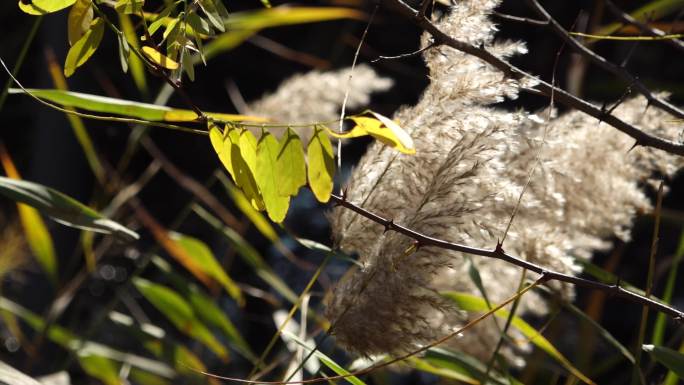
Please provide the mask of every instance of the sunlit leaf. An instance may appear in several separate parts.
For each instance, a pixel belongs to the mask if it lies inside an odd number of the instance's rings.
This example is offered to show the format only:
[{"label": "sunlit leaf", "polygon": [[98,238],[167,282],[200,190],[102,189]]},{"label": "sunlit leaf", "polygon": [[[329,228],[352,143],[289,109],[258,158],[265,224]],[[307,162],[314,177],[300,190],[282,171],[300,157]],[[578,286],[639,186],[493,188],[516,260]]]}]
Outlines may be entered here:
[{"label": "sunlit leaf", "polygon": [[[522,383],[509,376],[504,377],[496,371],[490,369],[488,374],[487,366],[479,360],[462,352],[449,350],[443,348],[435,347],[428,350],[423,358],[412,357],[412,363],[418,363],[417,369],[423,370],[448,378],[456,379],[467,383],[471,383],[473,379],[482,384],[513,385],[522,385]],[[459,375],[467,377],[463,379],[458,379]]]},{"label": "sunlit leaf", "polygon": [[252,223],[262,235],[272,242],[276,242],[279,238],[277,233],[269,221],[261,213],[254,209],[248,199],[244,195],[241,190],[236,188],[226,180],[226,179],[223,175],[219,175],[219,178],[224,186],[227,190],[236,206]]},{"label": "sunlit leaf", "polygon": [[[170,107],[96,95],[52,89],[27,89],[28,92],[37,97],[68,107],[72,107],[89,111],[103,113],[108,113],[152,121],[181,122],[189,122],[197,119],[197,114],[192,110],[175,109]],[[204,112],[207,116],[217,119],[229,121],[265,121],[266,119],[252,116],[227,114],[211,112]],[[24,94],[24,90],[11,88],[9,94]]]},{"label": "sunlit leaf", "polygon": [[70,197],[48,187],[35,183],[0,177],[0,194],[13,200],[27,204],[45,213],[61,224],[71,227],[113,235],[127,241],[138,239],[138,234],[117,223],[102,216],[95,211]]},{"label": "sunlit leaf", "polygon": [[[36,209],[21,203],[17,203],[17,207],[22,226],[29,248],[42,268],[53,282],[57,282],[57,258],[52,238],[42,218]],[[5,148],[0,146],[0,158],[6,174],[13,179],[20,180],[21,177]]]},{"label": "sunlit leaf", "polygon": [[301,140],[289,127],[287,131],[280,141],[278,152],[276,167],[276,175],[277,179],[278,193],[283,196],[296,196],[300,187],[306,185],[306,165]]},{"label": "sunlit leaf", "polygon": [[256,357],[249,346],[235,326],[226,315],[224,311],[217,306],[212,299],[201,293],[196,286],[189,287],[188,299],[198,317],[206,324],[219,329],[241,354],[253,361]]},{"label": "sunlit leaf", "polygon": [[226,130],[225,134],[215,125],[213,123],[209,123],[209,136],[212,146],[217,154],[219,159],[235,182],[237,179],[232,163],[231,152],[232,146],[230,141],[227,137],[227,130],[234,130],[234,128],[226,126],[225,130]]},{"label": "sunlit leaf", "polygon": [[234,13],[226,20],[226,25],[228,30],[235,29],[241,29],[256,30],[271,27],[317,22],[346,18],[356,19],[360,20],[364,18],[364,14],[356,9],[337,7],[277,7],[268,9],[260,9],[255,11]]},{"label": "sunlit leaf", "polygon": [[278,160],[279,148],[278,142],[272,134],[265,132],[261,137],[258,143],[257,147],[255,167],[255,179],[263,198],[267,213],[272,221],[279,223],[285,219],[289,206],[289,196],[284,196],[279,193],[279,181],[277,165]]},{"label": "sunlit leaf", "polygon": [[401,152],[408,154],[414,154],[415,152],[413,141],[406,131],[395,122],[379,114],[371,113],[377,118],[361,117],[352,117],[351,119],[364,131],[375,138],[389,146],[394,148]]},{"label": "sunlit leaf", "polygon": [[198,239],[180,233],[172,232],[168,236],[188,253],[199,267],[209,276],[213,278],[221,284],[229,295],[240,304],[244,304],[244,300],[241,291],[237,285],[227,274],[207,245]]},{"label": "sunlit leaf", "polygon": [[206,35],[212,35],[213,31],[211,27],[207,21],[199,16],[198,14],[193,12],[189,14],[186,18],[186,22],[191,26],[193,30],[199,33]]},{"label": "sunlit leaf", "polygon": [[[131,72],[131,75],[137,88],[143,95],[147,95],[148,89],[147,87],[145,66],[142,60],[136,55],[129,55],[129,64]],[[127,44],[137,50],[139,50],[140,46],[138,40],[133,24],[131,21],[129,16],[124,14],[119,14],[119,22]]]},{"label": "sunlit leaf", "polygon": [[18,3],[19,8],[26,13],[33,15],[41,15],[58,11],[68,7],[75,3],[76,0],[32,0],[29,2],[25,2],[21,0]]},{"label": "sunlit leaf", "polygon": [[86,373],[92,377],[96,378],[106,385],[125,385],[119,377],[119,369],[117,364],[111,360],[105,357],[89,354],[78,354],[78,360],[81,367]]},{"label": "sunlit leaf", "polygon": [[193,205],[193,211],[196,213],[218,232],[224,236],[232,248],[234,248],[240,257],[255,270],[257,275],[272,287],[286,299],[292,303],[296,303],[298,297],[277,274],[275,274],[255,248],[251,245],[238,233],[234,230],[223,225],[220,220],[198,205]]},{"label": "sunlit leaf", "polygon": [[194,69],[194,65],[192,60],[192,56],[189,50],[185,49],[184,49],[181,55],[181,62],[183,70],[185,71],[188,77],[191,81],[194,81],[195,77]]},{"label": "sunlit leaf", "polygon": [[237,176],[237,184],[243,191],[252,204],[254,208],[261,211],[265,209],[265,204],[262,197],[255,179],[256,165],[256,155],[257,141],[253,134],[248,130],[243,130],[239,133],[236,131],[228,131],[228,136],[233,146],[231,152],[233,166]]},{"label": "sunlit leaf", "polygon": [[19,317],[36,332],[44,333],[49,340],[66,349],[83,353],[94,354],[103,357],[151,372],[167,378],[172,378],[175,374],[173,370],[164,363],[134,354],[127,352],[125,353],[102,344],[86,340],[80,337],[64,328],[53,323],[47,324],[44,319],[35,314],[23,307],[3,297],[0,297],[0,309],[7,311]]},{"label": "sunlit leaf", "polygon": [[654,359],[666,367],[674,373],[681,379],[684,379],[684,354],[672,349],[661,346],[649,345],[643,345],[643,350],[649,352]]},{"label": "sunlit leaf", "polygon": [[64,73],[66,77],[70,77],[75,71],[79,67],[85,63],[94,53],[97,49],[102,39],[104,32],[104,22],[102,18],[97,18],[92,21],[88,30],[81,38],[72,45],[68,52],[64,67]]},{"label": "sunlit leaf", "polygon": [[351,8],[329,7],[278,7],[249,11],[232,13],[225,21],[228,28],[226,32],[219,35],[205,46],[204,55],[208,60],[223,52],[230,50],[238,46],[250,37],[265,28],[340,19],[344,18],[361,19],[365,17],[363,13]]},{"label": "sunlit leaf", "polygon": [[94,12],[93,12],[91,0],[77,0],[71,8],[68,17],[68,39],[70,45],[74,45],[88,30],[93,19]]},{"label": "sunlit leaf", "polygon": [[127,14],[138,14],[142,11],[144,4],[144,0],[118,0],[114,6],[117,12]]},{"label": "sunlit leaf", "polygon": [[309,185],[317,200],[324,203],[328,201],[332,192],[333,186],[333,179],[335,168],[333,153],[330,140],[325,132],[316,126],[314,134],[311,138],[307,148],[308,166],[308,175]]},{"label": "sunlit leaf", "polygon": [[132,381],[132,383],[143,385],[171,385],[171,382],[167,380],[160,376],[144,371],[140,370],[136,368],[132,368],[129,373],[129,377]]},{"label": "sunlit leaf", "polygon": [[16,385],[41,385],[39,382],[1,361],[0,362],[0,383]]},{"label": "sunlit leaf", "polygon": [[168,57],[162,54],[154,48],[149,46],[143,46],[142,49],[143,54],[154,63],[163,68],[171,70],[175,70],[179,68],[179,64],[175,61]]},{"label": "sunlit leaf", "polygon": [[[536,346],[548,354],[579,379],[591,385],[595,383],[572,365],[568,359],[564,356],[538,331],[531,326],[520,317],[513,316],[511,325],[517,329]],[[489,308],[485,300],[470,294],[450,291],[440,293],[445,297],[452,301],[462,310],[472,312],[487,312]],[[504,309],[501,309],[494,313],[498,317],[504,319],[508,319],[510,312]]]},{"label": "sunlit leaf", "polygon": [[141,278],[136,277],[132,280],[136,287],[150,303],[166,317],[176,328],[185,333],[206,346],[216,354],[223,359],[227,359],[228,353],[223,345],[220,344],[203,323],[196,318],[192,308],[179,294],[169,288]]},{"label": "sunlit leaf", "polygon": [[[299,345],[303,347],[309,352],[313,351],[313,355],[319,359],[322,363],[338,375],[348,375],[351,373],[345,369],[329,357],[300,339],[299,337],[287,331],[283,330],[282,334],[289,339],[295,342]],[[345,381],[351,384],[356,385],[365,385],[365,383],[356,376],[349,376],[344,378]]]},{"label": "sunlit leaf", "polygon": [[209,23],[211,23],[213,27],[222,32],[226,31],[223,19],[220,13],[213,0],[198,0],[198,3],[206,15],[208,19]]},{"label": "sunlit leaf", "polygon": [[126,39],[126,38],[121,35],[117,35],[118,50],[119,54],[120,64],[124,73],[128,72],[128,66],[130,55],[130,48]]}]

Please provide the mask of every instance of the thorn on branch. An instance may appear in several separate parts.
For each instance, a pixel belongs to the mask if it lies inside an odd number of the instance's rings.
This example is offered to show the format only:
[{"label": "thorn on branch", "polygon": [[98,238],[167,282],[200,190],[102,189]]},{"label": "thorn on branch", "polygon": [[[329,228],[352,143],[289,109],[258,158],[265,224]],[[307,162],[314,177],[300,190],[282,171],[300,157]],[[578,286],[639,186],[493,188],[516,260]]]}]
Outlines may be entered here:
[{"label": "thorn on branch", "polygon": [[389,219],[384,225],[384,229],[383,233],[386,233],[387,231],[394,230],[394,224],[393,219]]}]

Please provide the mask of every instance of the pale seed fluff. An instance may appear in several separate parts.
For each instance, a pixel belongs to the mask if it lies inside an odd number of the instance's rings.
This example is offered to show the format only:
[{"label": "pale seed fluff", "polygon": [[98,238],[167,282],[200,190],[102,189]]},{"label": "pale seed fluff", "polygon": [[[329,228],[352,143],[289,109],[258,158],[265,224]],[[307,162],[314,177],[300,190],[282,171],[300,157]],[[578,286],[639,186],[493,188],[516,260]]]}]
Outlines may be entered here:
[{"label": "pale seed fluff", "polygon": [[[252,102],[248,106],[247,114],[269,118],[274,122],[295,124],[332,122],[340,118],[340,110],[346,94],[347,98],[346,107],[348,112],[368,105],[372,93],[389,90],[393,83],[391,79],[379,76],[369,65],[361,64],[353,69],[349,68],[333,71],[313,71],[303,74],[295,75],[285,81],[272,93],[265,95],[261,98]],[[311,127],[292,127],[306,142],[311,133]],[[327,124],[332,128],[337,128],[335,122]],[[274,129],[274,135],[285,129]]]},{"label": "pale seed fluff", "polygon": [[[502,238],[526,182],[530,180],[503,246],[507,252],[562,273],[575,274],[579,271],[574,258],[586,258],[614,235],[626,239],[635,213],[649,209],[650,203],[638,186],[655,172],[669,176],[682,166],[682,159],[659,151],[639,147],[632,149],[633,139],[578,111],[545,121],[525,112],[510,112],[490,106],[506,97],[515,98],[521,85],[528,86],[534,82],[506,80],[501,73],[478,59],[444,46],[428,50],[424,55],[432,80],[416,106],[403,108],[393,117],[412,135],[417,154],[406,156],[378,142],[372,144],[354,171],[346,189],[349,201],[426,235],[476,247],[493,248]],[[340,206],[330,215],[336,245],[346,252],[358,254],[359,265],[347,271],[329,298],[326,313],[333,324],[337,342],[347,350],[365,356],[383,353],[401,354],[429,343],[465,324],[477,315],[464,313],[440,296],[439,291],[450,290],[483,296],[468,275],[469,262],[465,255],[429,247],[414,249],[412,239],[384,228]],[[436,23],[442,31],[472,44],[482,45],[503,59],[526,50],[519,42],[493,42],[495,27],[488,16],[498,1],[462,0]],[[474,256],[470,258],[480,274],[490,302],[499,303],[516,292],[522,269],[498,260]],[[669,139],[677,138],[677,126],[667,122],[672,117],[648,105],[642,97],[622,103],[613,113],[636,127],[647,127],[650,133]],[[450,346],[485,360],[490,356],[499,337],[499,330],[491,319],[449,341]],[[543,315],[549,311],[544,301],[533,292],[522,297],[520,311]],[[555,284],[554,288],[567,298],[573,297],[573,287]]]}]

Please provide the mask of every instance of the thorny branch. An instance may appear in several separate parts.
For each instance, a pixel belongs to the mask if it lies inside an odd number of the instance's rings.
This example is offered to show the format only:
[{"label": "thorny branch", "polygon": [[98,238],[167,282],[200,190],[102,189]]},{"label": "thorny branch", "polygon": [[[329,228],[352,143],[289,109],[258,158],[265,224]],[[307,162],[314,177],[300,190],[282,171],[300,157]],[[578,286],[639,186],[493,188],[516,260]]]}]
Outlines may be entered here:
[{"label": "thorny branch", "polygon": [[[568,107],[579,110],[608,124],[636,140],[635,145],[655,148],[677,155],[684,155],[684,144],[662,138],[648,133],[618,118],[605,110],[550,84],[495,56],[484,48],[469,44],[452,37],[443,32],[427,18],[401,0],[382,0],[385,4],[412,22],[417,26],[431,35],[436,46],[445,45],[476,57],[491,65],[502,72],[506,77],[519,80],[525,78],[536,79],[539,83],[533,88],[523,88],[526,91],[551,97],[552,92],[555,100]],[[655,101],[651,100],[652,104],[657,105]]]},{"label": "thorny branch", "polygon": [[631,84],[633,88],[646,97],[649,103],[681,119],[684,118],[684,111],[656,96],[637,78],[630,73],[627,69],[622,66],[618,66],[610,62],[603,57],[586,47],[568,33],[543,7],[537,0],[527,0],[528,6],[542,18],[549,21],[549,26],[554,32],[558,36],[576,51],[598,66],[618,77],[627,83]]},{"label": "thorny branch", "polygon": [[383,226],[386,231],[394,231],[409,237],[415,241],[417,247],[432,247],[501,260],[539,274],[548,281],[558,281],[605,292],[611,295],[622,298],[638,303],[669,315],[677,322],[684,322],[684,312],[678,310],[667,305],[625,289],[618,284],[611,285],[549,270],[543,267],[509,254],[504,251],[500,243],[493,249],[483,249],[455,243],[425,235],[365,209],[347,200],[345,196],[332,194],[331,199],[335,204],[347,208],[368,219]]},{"label": "thorny branch", "polygon": [[[606,0],[605,4],[609,11],[624,23],[635,26],[644,33],[653,37],[660,37],[667,36],[665,32],[655,28],[650,27],[648,24],[641,22],[622,10],[610,0]],[[684,41],[677,39],[666,39],[665,42],[670,45],[680,50],[684,51]]]}]

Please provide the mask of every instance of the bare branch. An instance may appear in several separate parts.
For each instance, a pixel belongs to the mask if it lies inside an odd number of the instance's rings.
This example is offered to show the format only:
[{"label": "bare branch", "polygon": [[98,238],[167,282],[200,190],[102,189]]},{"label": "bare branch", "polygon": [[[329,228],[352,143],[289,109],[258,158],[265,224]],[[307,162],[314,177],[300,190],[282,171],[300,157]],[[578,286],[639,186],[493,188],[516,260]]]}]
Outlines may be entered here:
[{"label": "bare branch", "polygon": [[[606,0],[605,3],[610,12],[623,22],[623,23],[633,25],[646,34],[653,37],[663,37],[667,35],[664,31],[651,27],[647,24],[641,22],[625,12],[614,4],[611,0]],[[684,51],[684,41],[677,39],[665,39],[664,41],[668,44],[680,50]]]},{"label": "bare branch", "polygon": [[[556,101],[568,107],[579,110],[612,126],[636,140],[637,145],[659,149],[675,155],[684,155],[684,144],[661,138],[648,133],[606,112],[590,103],[548,83],[538,79],[539,83],[535,88],[523,88],[526,91],[551,97],[552,92]],[[446,34],[425,17],[419,17],[419,13],[401,0],[383,0],[387,5],[425,31],[432,35],[437,45],[443,44],[479,58],[502,72],[506,77],[514,79],[531,78],[537,78],[495,56],[482,47],[478,47],[458,40]]]},{"label": "bare branch", "polygon": [[381,225],[388,231],[394,231],[409,237],[416,241],[418,247],[432,247],[490,258],[498,259],[539,274],[548,281],[558,281],[605,292],[651,308],[669,315],[677,322],[684,322],[684,312],[678,310],[667,305],[625,289],[617,284],[611,285],[549,270],[543,267],[509,254],[505,252],[500,244],[490,250],[459,244],[428,236],[396,223],[392,220],[384,218],[357,205],[348,201],[345,197],[333,194],[330,199],[336,204],[345,207],[370,220]]},{"label": "bare branch", "polygon": [[655,106],[681,119],[684,119],[684,111],[664,100],[654,95],[651,90],[622,66],[615,65],[593,51],[583,45],[576,39],[569,34],[541,5],[537,0],[527,0],[528,6],[534,10],[541,17],[549,21],[549,27],[562,39],[571,47],[576,51],[604,70],[611,73],[626,82],[633,85],[634,89],[646,97],[650,104]]}]

